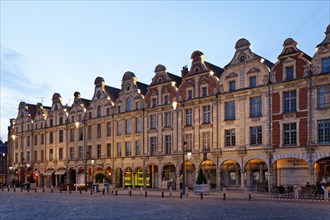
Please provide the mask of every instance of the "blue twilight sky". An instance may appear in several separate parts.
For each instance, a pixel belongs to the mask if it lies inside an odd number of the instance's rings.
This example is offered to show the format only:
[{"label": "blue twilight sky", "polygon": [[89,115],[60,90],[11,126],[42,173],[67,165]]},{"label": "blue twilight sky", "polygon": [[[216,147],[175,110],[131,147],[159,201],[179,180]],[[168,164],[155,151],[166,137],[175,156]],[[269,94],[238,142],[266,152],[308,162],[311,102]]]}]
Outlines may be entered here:
[{"label": "blue twilight sky", "polygon": [[94,91],[94,81],[97,76],[103,77],[107,85],[120,88],[122,75],[128,70],[135,73],[139,81],[149,84],[154,74],[154,68],[159,64],[165,65],[170,72],[180,76],[182,67],[191,64],[190,56],[195,49],[202,51],[207,61],[221,67],[225,66],[233,58],[235,43],[242,37],[250,40],[252,51],[275,63],[281,51],[284,40],[290,37],[298,42],[298,47],[312,57],[315,52],[315,46],[324,39],[326,27],[330,22],[330,6],[329,1],[223,1],[49,1],[9,1],[1,0],[1,121],[0,139],[7,141],[7,128],[10,118],[16,118],[19,101],[35,104],[43,99],[43,105],[50,106],[53,93],[60,93],[64,103],[72,104],[74,91],[79,91],[83,98],[91,99]]}]

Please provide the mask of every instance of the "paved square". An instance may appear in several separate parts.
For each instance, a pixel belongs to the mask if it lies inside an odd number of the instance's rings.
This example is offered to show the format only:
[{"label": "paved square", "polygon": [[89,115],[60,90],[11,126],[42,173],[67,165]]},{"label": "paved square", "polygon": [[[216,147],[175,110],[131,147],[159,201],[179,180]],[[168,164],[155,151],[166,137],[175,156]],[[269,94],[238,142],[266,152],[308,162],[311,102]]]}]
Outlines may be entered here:
[{"label": "paved square", "polygon": [[49,190],[44,193],[39,190],[38,192],[30,191],[31,192],[17,190],[14,193],[12,189],[8,192],[7,190],[0,192],[1,199],[0,214],[0,220],[31,219],[62,219],[166,219],[291,219],[330,219],[330,202],[312,202],[253,200],[251,201],[241,198],[235,198],[231,197],[229,192],[226,201],[222,199],[221,194],[205,196],[202,201],[200,196],[191,195],[180,199],[176,191],[171,198],[167,191],[162,199],[160,191],[148,192],[148,197],[136,190],[132,192],[131,198],[126,191],[118,191],[118,196],[113,193],[94,193],[91,195],[90,191],[81,193],[73,191],[72,193],[55,191],[52,194]]}]

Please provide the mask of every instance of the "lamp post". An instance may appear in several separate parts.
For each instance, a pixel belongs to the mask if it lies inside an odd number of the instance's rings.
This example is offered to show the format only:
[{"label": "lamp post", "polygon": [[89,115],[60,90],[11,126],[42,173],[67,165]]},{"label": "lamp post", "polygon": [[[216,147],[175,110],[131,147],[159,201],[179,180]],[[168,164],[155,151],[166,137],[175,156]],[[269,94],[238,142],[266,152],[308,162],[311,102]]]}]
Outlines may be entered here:
[{"label": "lamp post", "polygon": [[92,174],[93,181],[91,182],[95,183],[95,179],[94,176],[95,178],[94,171],[94,162],[96,161],[92,160],[91,159],[92,169],[93,167]]},{"label": "lamp post", "polygon": [[[87,146],[86,139],[87,141],[86,134],[86,129],[87,121],[85,115],[82,121],[83,125],[83,138],[82,136],[84,148],[85,153],[85,157],[84,172],[85,177],[84,180],[85,187],[85,191],[87,191],[87,160],[91,152],[88,152],[87,150]],[[79,124],[81,123],[77,122],[75,124],[77,129],[78,127],[79,129]],[[86,112],[86,110],[84,107],[84,112]]]}]

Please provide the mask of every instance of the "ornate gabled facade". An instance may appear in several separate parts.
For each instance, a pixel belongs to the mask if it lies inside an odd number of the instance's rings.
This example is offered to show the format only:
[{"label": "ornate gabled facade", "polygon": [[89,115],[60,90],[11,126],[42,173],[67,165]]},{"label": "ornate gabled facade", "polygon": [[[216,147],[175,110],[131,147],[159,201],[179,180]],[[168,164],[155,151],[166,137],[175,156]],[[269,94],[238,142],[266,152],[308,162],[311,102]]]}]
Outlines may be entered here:
[{"label": "ornate gabled facade", "polygon": [[[330,24],[325,32],[326,37],[317,47],[317,51],[312,58],[299,49],[295,40],[289,38],[284,41],[282,50],[275,64],[253,52],[249,40],[242,38],[237,41],[233,58],[223,69],[206,61],[203,53],[195,50],[191,56],[192,61],[189,69],[186,65],[181,71],[181,78],[167,71],[166,67],[160,64],[155,67],[155,73],[149,85],[137,81],[136,75],[129,71],[124,73],[120,90],[106,85],[103,77],[97,77],[94,82],[95,90],[91,100],[81,98],[79,92],[74,92],[74,100],[71,106],[63,105],[60,94],[54,93],[51,107],[46,107],[39,103],[35,105],[20,102],[16,119],[11,120],[9,131],[10,164],[15,170],[13,177],[17,184],[35,179],[39,186],[58,186],[62,184],[84,184],[93,182],[96,173],[103,173],[105,179],[116,187],[130,186],[135,187],[167,188],[180,189],[182,181],[182,170],[185,169],[185,182],[188,187],[194,187],[197,173],[201,169],[206,177],[208,184],[217,189],[223,187],[256,190],[272,190],[280,186],[305,185],[306,181],[314,185],[320,182],[330,183]],[[192,153],[190,158],[184,155],[188,151]]]}]

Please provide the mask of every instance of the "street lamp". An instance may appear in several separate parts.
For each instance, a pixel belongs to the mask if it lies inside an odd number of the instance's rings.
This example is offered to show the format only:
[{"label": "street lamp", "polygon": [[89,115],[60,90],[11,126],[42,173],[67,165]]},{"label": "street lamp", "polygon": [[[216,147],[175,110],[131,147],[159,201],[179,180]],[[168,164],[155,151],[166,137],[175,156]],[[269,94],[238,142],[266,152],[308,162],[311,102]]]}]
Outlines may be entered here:
[{"label": "street lamp", "polygon": [[91,182],[95,183],[94,178],[95,174],[94,176],[94,162],[96,161],[92,160],[91,159],[92,169],[93,167],[92,174],[93,181]]},{"label": "street lamp", "polygon": [[[87,191],[87,160],[91,152],[88,152],[87,149],[86,139],[87,141],[86,134],[86,129],[87,121],[85,117],[84,117],[82,121],[83,123],[83,133],[82,137],[84,146],[85,156],[84,174],[85,176],[84,180],[85,184],[85,191]],[[81,124],[77,121],[76,123],[75,121],[76,128],[79,128],[79,124]],[[85,108],[84,111],[86,112]]]}]

